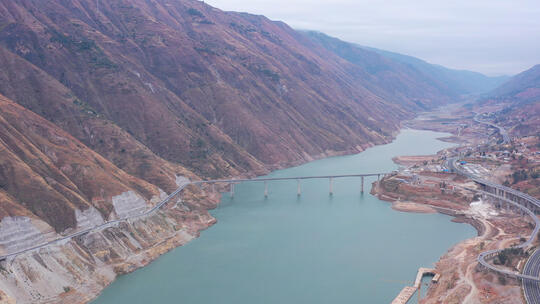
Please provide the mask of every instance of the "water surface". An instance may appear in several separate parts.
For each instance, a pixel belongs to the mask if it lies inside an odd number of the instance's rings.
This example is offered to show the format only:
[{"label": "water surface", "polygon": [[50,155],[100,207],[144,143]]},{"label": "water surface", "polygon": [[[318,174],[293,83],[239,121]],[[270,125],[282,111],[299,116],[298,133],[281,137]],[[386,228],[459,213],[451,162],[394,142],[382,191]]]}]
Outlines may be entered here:
[{"label": "water surface", "polygon": [[[329,196],[327,180],[302,181],[302,196],[296,197],[296,181],[269,182],[270,196],[265,200],[263,183],[244,183],[236,186],[234,199],[224,195],[220,206],[211,212],[219,223],[201,233],[201,237],[164,255],[148,266],[119,278],[93,303],[183,303],[192,304],[223,303],[322,303],[389,303],[407,283],[412,286],[418,267],[430,267],[453,245],[476,234],[472,226],[450,222],[450,217],[439,214],[419,214],[398,212],[391,209],[389,203],[379,200],[368,193],[374,178],[366,178],[366,193],[360,195],[360,178],[334,179],[334,196]],[[357,155],[327,158],[297,167],[276,171],[269,175],[273,177],[388,172],[397,168],[390,158],[400,155],[430,154],[452,145],[435,139],[446,134],[427,131],[403,130],[393,143],[368,149]]]}]

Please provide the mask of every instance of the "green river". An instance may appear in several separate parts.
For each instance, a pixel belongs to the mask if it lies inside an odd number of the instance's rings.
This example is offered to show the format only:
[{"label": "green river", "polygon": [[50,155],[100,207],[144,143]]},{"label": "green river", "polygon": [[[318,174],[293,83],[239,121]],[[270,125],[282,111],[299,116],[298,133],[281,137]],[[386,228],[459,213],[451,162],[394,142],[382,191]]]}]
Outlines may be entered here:
[{"label": "green river", "polygon": [[[360,195],[360,178],[334,179],[334,196],[329,196],[329,180],[302,181],[302,196],[296,197],[296,181],[269,182],[269,197],[264,199],[264,183],[245,183],[236,185],[234,199],[224,194],[220,206],[210,213],[219,220],[217,224],[202,232],[199,238],[164,255],[146,267],[118,278],[95,300],[95,304],[116,303],[184,303],[189,304],[230,303],[242,304],[273,303],[389,303],[408,282],[412,286],[418,267],[431,267],[452,246],[460,241],[477,235],[475,230],[471,225],[452,223],[450,217],[439,214],[421,214],[397,212],[391,209],[390,204],[370,195],[371,183],[375,178],[366,178],[365,194]],[[448,134],[405,129],[391,144],[374,147],[355,155],[328,158],[271,173],[271,177],[350,174],[380,172],[389,172],[397,168],[391,158],[400,155],[431,154],[453,145],[436,139]]]}]

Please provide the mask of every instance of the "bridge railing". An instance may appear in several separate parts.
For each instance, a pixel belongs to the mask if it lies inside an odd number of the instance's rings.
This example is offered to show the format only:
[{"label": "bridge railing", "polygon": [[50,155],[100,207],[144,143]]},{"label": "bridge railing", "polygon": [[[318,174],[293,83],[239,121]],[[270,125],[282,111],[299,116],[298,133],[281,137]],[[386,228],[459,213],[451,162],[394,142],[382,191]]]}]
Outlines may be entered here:
[{"label": "bridge railing", "polygon": [[[537,208],[540,207],[540,201],[526,194],[505,186],[497,184],[481,179],[470,173],[463,170],[460,166],[456,164],[458,158],[450,159],[450,165],[458,174],[463,175],[478,183],[506,192],[511,193],[516,197],[520,198],[533,205]],[[519,202],[515,202],[508,198],[500,195],[481,190],[466,188],[468,190],[478,192],[504,201],[520,209],[529,215],[535,223],[535,227],[530,236],[525,242],[511,247],[509,248],[524,248],[529,246],[534,240],[540,229],[540,221],[534,212]],[[495,249],[480,253],[477,259],[481,265],[492,271],[520,279],[530,280],[540,282],[540,278],[515,272],[497,267],[489,263],[487,259],[492,258],[504,251],[506,249]]]},{"label": "bridge railing", "polygon": [[15,257],[20,254],[38,249],[72,239],[73,238],[79,236],[98,230],[108,228],[123,222],[147,216],[158,210],[189,185],[198,185],[206,183],[231,183],[231,184],[243,182],[262,182],[282,180],[294,180],[339,178],[356,177],[360,177],[379,176],[383,176],[389,173],[370,173],[368,174],[331,175],[319,176],[309,176],[287,177],[265,178],[243,179],[232,179],[197,181],[188,181],[182,184],[174,191],[150,209],[140,214],[125,217],[104,222],[104,223],[51,240],[32,246],[15,251],[6,253],[0,256],[0,261]]}]

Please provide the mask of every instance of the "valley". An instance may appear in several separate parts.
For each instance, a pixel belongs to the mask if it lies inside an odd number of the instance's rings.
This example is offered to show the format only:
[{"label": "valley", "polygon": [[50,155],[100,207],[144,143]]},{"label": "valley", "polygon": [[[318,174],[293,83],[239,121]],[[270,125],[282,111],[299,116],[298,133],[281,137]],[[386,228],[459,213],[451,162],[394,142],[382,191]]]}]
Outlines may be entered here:
[{"label": "valley", "polygon": [[[0,0],[0,303],[61,303],[171,302],[180,292],[188,303],[217,301],[256,302],[262,295],[267,303],[288,302],[268,290],[281,290],[294,302],[346,302],[361,298],[377,303],[389,302],[420,267],[434,267],[442,274],[440,284],[430,286],[424,303],[529,303],[535,283],[523,289],[518,281],[479,269],[476,256],[485,249],[505,249],[532,232],[531,221],[461,187],[487,190],[473,176],[540,198],[539,154],[540,65],[513,76],[489,76],[476,72],[449,68],[410,56],[339,39],[314,30],[298,29],[260,15],[223,10],[196,0],[48,1]],[[511,271],[534,273],[536,240],[523,251],[494,259]],[[392,253],[411,247],[401,263]],[[240,182],[266,176],[271,179],[254,184]],[[308,176],[297,181],[271,178]],[[460,164],[452,167],[448,160],[459,158]],[[366,252],[366,244],[379,249]],[[385,252],[384,263],[376,253]],[[290,288],[301,281],[302,289]]]}]

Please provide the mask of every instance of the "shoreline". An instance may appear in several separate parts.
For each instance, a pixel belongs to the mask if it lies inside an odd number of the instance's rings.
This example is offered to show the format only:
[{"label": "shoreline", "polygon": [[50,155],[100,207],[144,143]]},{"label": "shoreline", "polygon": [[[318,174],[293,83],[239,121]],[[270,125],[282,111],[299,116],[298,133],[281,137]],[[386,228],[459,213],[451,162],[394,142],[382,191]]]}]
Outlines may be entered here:
[{"label": "shoreline", "polygon": [[[438,258],[437,257],[437,255],[433,256],[434,259]],[[373,188],[369,189],[372,190],[373,190]],[[386,160],[385,162],[387,162]],[[435,212],[434,210],[433,212]],[[388,160],[389,160],[389,159],[388,158]],[[367,190],[367,189],[366,188],[366,190]],[[225,194],[226,194],[226,193],[225,192]],[[449,243],[449,245],[450,245],[450,244]]]},{"label": "shoreline", "polygon": [[[111,278],[99,285],[91,288],[92,293],[87,293],[85,297],[81,298],[79,292],[77,297],[69,297],[70,291],[65,294],[58,294],[56,297],[48,298],[48,301],[53,300],[57,300],[64,303],[72,303],[76,299],[76,303],[89,303],[96,300],[102,293],[107,288],[120,276],[133,272],[148,265],[156,260],[162,255],[176,248],[184,245],[195,238],[199,237],[202,232],[217,223],[217,219],[212,216],[209,211],[216,208],[221,202],[222,193],[218,192],[207,192],[203,190],[201,199],[206,202],[206,207],[202,207],[201,210],[208,219],[204,224],[198,224],[193,227],[187,227],[193,230],[189,239],[179,240],[181,232],[181,230],[160,240],[155,244],[125,258],[117,263],[109,264],[114,270]],[[386,144],[393,142],[398,134],[407,127],[402,127],[385,142],[378,144],[369,143],[360,148],[356,147],[343,151],[330,151],[314,156],[309,159],[305,159],[285,164],[280,164],[266,167],[270,172],[276,170],[298,166],[315,160],[339,156],[352,155],[360,153],[371,147]],[[170,217],[169,211],[177,205],[172,203],[170,206],[166,206],[156,214],[160,216]],[[423,209],[424,213],[440,212],[433,208],[426,209],[418,207],[417,208]],[[249,172],[235,177],[237,178],[249,176],[253,176],[255,172]],[[184,192],[178,197],[184,199]],[[404,211],[397,208],[392,208],[397,211]],[[429,131],[440,132],[439,130],[431,130]],[[141,222],[143,220],[138,220],[133,223]],[[98,233],[104,232],[104,230],[100,230]]]},{"label": "shoreline", "polygon": [[[255,172],[248,172],[238,175],[228,178],[234,179],[243,178],[250,178],[263,176],[275,171],[300,166],[307,163],[318,160],[334,157],[353,155],[364,152],[366,150],[372,147],[388,144],[394,141],[401,131],[406,128],[402,126],[398,131],[392,134],[389,138],[385,138],[383,142],[376,144],[371,142],[360,146],[355,146],[343,151],[328,151],[306,158],[291,162],[265,166],[266,172],[259,174]],[[225,192],[220,192],[222,187],[216,187],[216,192],[211,192],[206,196],[212,197],[211,201],[217,201],[211,208],[205,209],[206,212],[212,221],[209,225],[198,230],[196,236],[186,242],[179,244],[171,244],[163,248],[160,253],[153,257],[144,264],[116,274],[116,277],[105,285],[95,294],[80,302],[81,303],[90,303],[96,300],[101,295],[103,291],[111,285],[118,277],[129,274],[149,265],[163,255],[177,248],[181,247],[191,241],[199,237],[201,233],[218,223],[218,220],[210,214],[210,211],[218,207],[221,203],[222,197]],[[168,242],[175,237],[174,235],[166,239],[161,240],[160,244],[168,243]],[[155,247],[147,248],[147,251],[152,251]],[[180,198],[183,196],[180,192]],[[166,207],[163,212],[167,211]]]},{"label": "shoreline", "polygon": [[[376,195],[382,200],[390,202],[394,210],[404,212],[424,213],[433,209],[440,213],[452,216],[452,222],[465,223],[474,227],[477,232],[477,236],[463,240],[449,248],[439,259],[435,264],[437,269],[442,275],[442,282],[430,285],[425,296],[419,303],[426,304],[446,302],[459,303],[525,303],[521,286],[516,280],[504,278],[497,274],[487,272],[478,267],[477,256],[488,249],[498,249],[507,248],[509,243],[520,242],[522,233],[528,234],[527,220],[521,220],[520,216],[493,206],[487,207],[496,211],[496,215],[492,216],[473,214],[473,204],[469,205],[464,209],[457,209],[452,206],[444,206],[449,208],[441,208],[429,204],[437,201],[437,199],[426,199],[426,194],[421,191],[416,194],[417,199],[406,198],[414,203],[409,206],[404,202],[395,202],[400,196],[392,197],[377,187]],[[483,138],[481,133],[474,131],[459,137],[450,129],[446,126],[440,126],[436,118],[429,122],[419,122],[415,120],[406,122],[409,128],[451,133],[453,135],[440,140],[456,143],[460,146],[467,144],[475,145]],[[442,176],[429,168],[425,162],[429,162],[431,155],[420,155],[418,156],[398,156],[393,159],[396,164],[406,167],[406,171],[412,169],[409,174],[418,174],[426,179]],[[519,257],[515,257],[508,268],[523,266]],[[465,182],[456,178],[448,184]],[[409,187],[406,193],[414,192],[414,187]],[[447,186],[443,185],[440,191],[447,191]],[[444,149],[437,154],[445,155]],[[515,266],[516,260],[520,262]],[[438,203],[444,204],[442,200]]]}]

